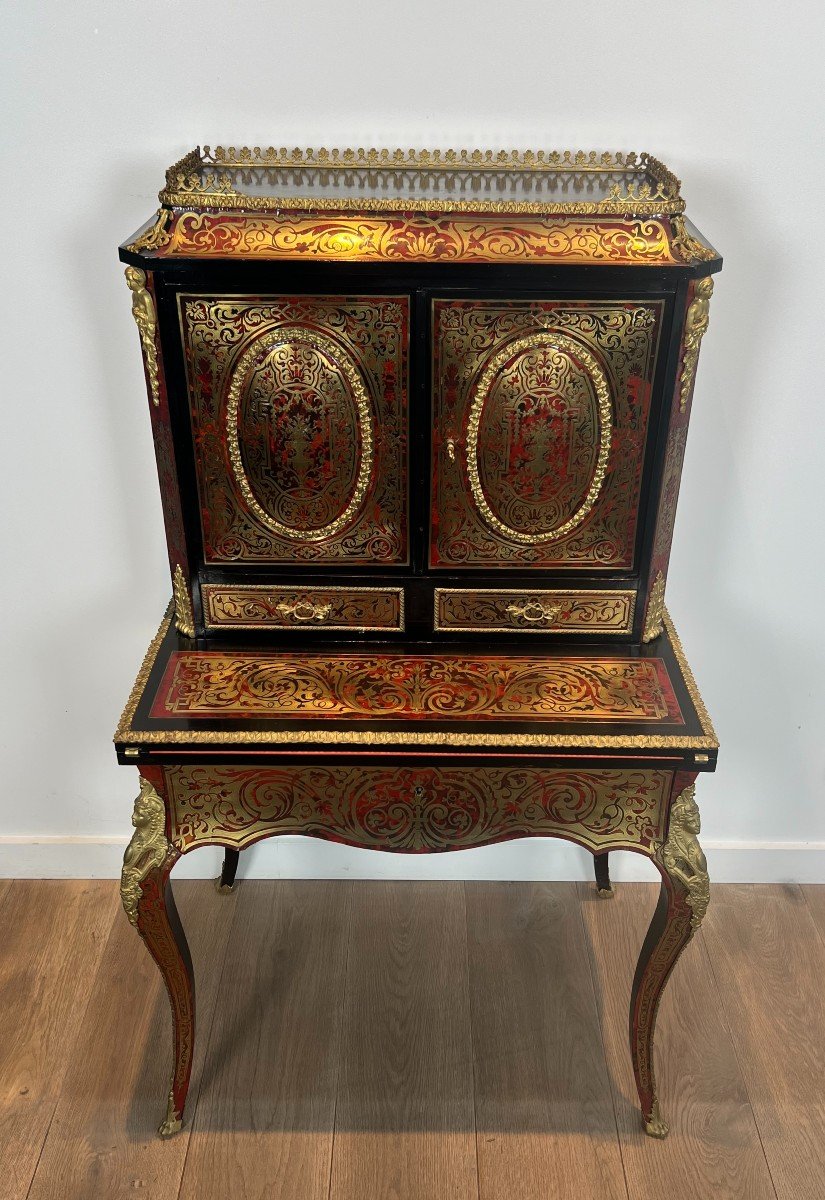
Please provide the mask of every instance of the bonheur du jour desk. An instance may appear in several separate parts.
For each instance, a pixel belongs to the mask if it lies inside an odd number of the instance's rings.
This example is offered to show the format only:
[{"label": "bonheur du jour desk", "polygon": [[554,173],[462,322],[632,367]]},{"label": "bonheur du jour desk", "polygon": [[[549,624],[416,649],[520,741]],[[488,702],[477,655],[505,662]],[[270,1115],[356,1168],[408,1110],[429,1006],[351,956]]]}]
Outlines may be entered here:
[{"label": "bonheur du jour desk", "polygon": [[219,150],[192,152],[169,170],[157,216],[121,250],[142,347],[174,598],[141,668],[115,737],[119,762],[137,767],[141,781],[122,876],[123,906],[164,975],[175,1021],[174,1071],[162,1136],[181,1128],[196,1033],[194,981],[168,878],[179,856],[205,844],[225,847],[222,888],[231,888],[240,850],[265,837],[296,833],[390,851],[426,854],[533,836],[565,837],[593,852],[598,890],[609,896],[608,852],[621,847],[648,856],[662,874],[661,896],[639,959],[630,1002],[630,1046],[646,1131],[664,1137],[653,1075],[652,1036],[661,989],[708,906],[708,874],[700,846],[695,780],[716,767],[717,740],[663,600],[698,355],[719,255],[686,220],[678,180],[651,156],[469,152]]}]

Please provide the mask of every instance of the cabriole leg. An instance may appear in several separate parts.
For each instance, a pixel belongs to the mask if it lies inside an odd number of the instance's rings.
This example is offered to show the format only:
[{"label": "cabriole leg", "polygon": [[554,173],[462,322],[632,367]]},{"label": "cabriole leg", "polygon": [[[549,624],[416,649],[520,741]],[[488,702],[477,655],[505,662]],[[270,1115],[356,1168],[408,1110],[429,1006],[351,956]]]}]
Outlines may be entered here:
[{"label": "cabriole leg", "polygon": [[645,1130],[651,1137],[664,1138],[669,1131],[660,1114],[653,1063],[653,1040],[657,1011],[665,985],[680,955],[704,917],[709,901],[709,881],[705,857],[699,845],[700,820],[694,794],[694,785],[690,784],[681,791],[672,805],[668,839],[654,860],[663,878],[658,903],[640,954],[633,985],[630,1009],[630,1048]]},{"label": "cabriole leg", "polygon": [[150,780],[143,777],[132,820],[135,832],[125,853],[121,882],[121,894],[125,911],[131,923],[136,927],[164,978],[172,1009],[174,1036],[174,1068],[166,1115],[158,1130],[161,1137],[170,1137],[180,1130],[190,1080],[194,1048],[195,1010],[194,982],[190,952],[175,905],[168,877],[180,853],[165,837],[165,806]]},{"label": "cabriole leg", "polygon": [[216,881],[216,887],[219,893],[225,894],[231,892],[234,886],[240,855],[240,851],[230,848],[225,848],[224,853],[224,860],[220,876]]},{"label": "cabriole leg", "polygon": [[603,898],[609,898],[613,897],[614,893],[609,874],[609,852],[594,853],[594,861],[595,877],[598,895]]}]

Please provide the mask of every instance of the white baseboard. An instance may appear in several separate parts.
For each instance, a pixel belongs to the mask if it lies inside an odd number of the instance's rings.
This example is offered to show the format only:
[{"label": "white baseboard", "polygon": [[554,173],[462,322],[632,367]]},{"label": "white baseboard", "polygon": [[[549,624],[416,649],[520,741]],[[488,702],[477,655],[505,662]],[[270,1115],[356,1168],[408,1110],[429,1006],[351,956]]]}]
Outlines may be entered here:
[{"label": "white baseboard", "polygon": [[[592,857],[583,850],[555,839],[535,838],[458,852],[418,855],[400,855],[346,847],[316,839],[286,836],[261,843],[243,852],[239,877],[254,878],[302,878],[524,880],[586,880],[592,878]],[[0,837],[0,878],[118,878],[127,838],[14,835]],[[825,883],[825,842],[709,841],[704,842],[712,882]],[[174,870],[177,878],[208,878],[218,874],[222,852],[210,846],[184,857]],[[659,878],[653,865],[638,854],[615,852],[611,859],[611,873],[617,881],[644,881]]]}]

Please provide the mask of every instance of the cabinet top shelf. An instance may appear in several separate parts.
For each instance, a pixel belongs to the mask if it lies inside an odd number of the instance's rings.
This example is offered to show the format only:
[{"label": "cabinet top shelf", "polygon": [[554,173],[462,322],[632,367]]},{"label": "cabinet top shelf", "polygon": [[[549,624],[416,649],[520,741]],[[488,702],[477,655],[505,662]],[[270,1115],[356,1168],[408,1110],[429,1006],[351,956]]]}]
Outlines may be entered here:
[{"label": "cabinet top shelf", "polygon": [[329,150],[219,147],[197,147],[168,169],[160,200],[166,208],[277,211],[283,210],[324,211],[559,213],[621,215],[672,215],[684,212],[679,180],[657,159],[648,154],[589,152],[347,149]]}]

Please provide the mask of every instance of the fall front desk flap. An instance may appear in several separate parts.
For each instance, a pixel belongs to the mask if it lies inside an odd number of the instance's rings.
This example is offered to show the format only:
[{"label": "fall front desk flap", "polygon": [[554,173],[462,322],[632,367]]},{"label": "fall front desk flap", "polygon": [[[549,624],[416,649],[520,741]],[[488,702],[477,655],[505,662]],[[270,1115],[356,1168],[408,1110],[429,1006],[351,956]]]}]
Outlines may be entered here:
[{"label": "fall front desk flap", "polygon": [[635,652],[604,646],[556,653],[479,653],[465,647],[401,652],[364,648],[287,651],[221,643],[202,649],[176,634],[169,612],[152,643],[116,733],[118,747],[197,746],[214,749],[265,746],[272,750],[302,746],[473,746],[533,749],[572,746],[683,757],[710,765],[715,761],[718,742],[671,623],[654,647]]}]

